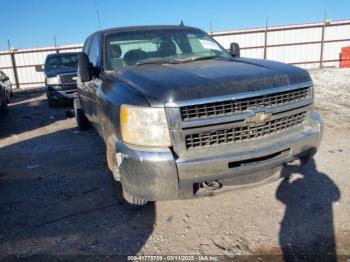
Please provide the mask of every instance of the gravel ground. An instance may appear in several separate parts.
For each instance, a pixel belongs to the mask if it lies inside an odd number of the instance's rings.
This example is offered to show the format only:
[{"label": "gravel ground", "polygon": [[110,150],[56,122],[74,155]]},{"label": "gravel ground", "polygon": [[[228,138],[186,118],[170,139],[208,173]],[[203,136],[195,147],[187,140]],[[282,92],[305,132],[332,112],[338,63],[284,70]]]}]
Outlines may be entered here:
[{"label": "gravel ground", "polygon": [[40,254],[51,255],[114,255],[118,254],[161,255],[167,254],[180,255],[245,255],[282,254],[291,250],[306,254],[332,254],[335,249],[338,255],[350,255],[350,163],[348,159],[350,152],[350,70],[325,69],[311,71],[316,87],[316,108],[322,113],[325,124],[325,131],[322,145],[314,160],[303,168],[292,166],[284,171],[290,174],[290,180],[284,179],[253,189],[227,193],[211,198],[181,201],[157,202],[137,211],[128,210],[121,204],[118,186],[112,184],[105,158],[105,146],[94,130],[78,132],[74,119],[65,117],[66,108],[48,109],[45,97],[39,94],[16,96],[10,106],[10,114],[0,121],[0,259],[10,255],[21,257]]}]

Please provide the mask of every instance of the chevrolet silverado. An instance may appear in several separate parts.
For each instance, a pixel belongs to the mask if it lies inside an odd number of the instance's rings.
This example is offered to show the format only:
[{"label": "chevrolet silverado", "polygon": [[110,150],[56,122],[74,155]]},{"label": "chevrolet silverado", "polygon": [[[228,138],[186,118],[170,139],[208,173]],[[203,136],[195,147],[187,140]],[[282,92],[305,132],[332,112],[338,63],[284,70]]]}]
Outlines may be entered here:
[{"label": "chevrolet silverado", "polygon": [[115,180],[121,183],[124,200],[134,206],[143,206],[149,201],[181,199],[213,195],[230,190],[255,186],[280,178],[282,168],[290,162],[300,159],[304,163],[314,155],[320,143],[322,134],[322,122],[318,113],[313,110],[314,96],[313,83],[307,71],[297,67],[278,62],[240,57],[239,45],[232,42],[229,52],[204,31],[189,26],[141,26],[106,29],[97,32],[88,37],[79,56],[78,75],[78,91],[75,95],[74,109],[78,127],[83,130],[93,125],[105,141],[107,162]]}]

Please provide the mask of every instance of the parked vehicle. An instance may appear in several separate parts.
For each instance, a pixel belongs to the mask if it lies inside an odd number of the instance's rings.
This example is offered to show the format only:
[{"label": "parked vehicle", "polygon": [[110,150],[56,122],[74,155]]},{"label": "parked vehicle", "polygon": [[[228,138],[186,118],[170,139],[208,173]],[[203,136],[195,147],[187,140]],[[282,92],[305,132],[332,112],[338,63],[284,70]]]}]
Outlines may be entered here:
[{"label": "parked vehicle", "polygon": [[54,107],[61,104],[73,101],[73,95],[77,89],[76,83],[77,73],[78,53],[74,52],[69,53],[61,53],[51,54],[47,56],[44,67],[45,79],[45,83],[48,102],[49,107]]},{"label": "parked vehicle", "polygon": [[13,95],[12,84],[9,78],[4,72],[0,70],[0,84],[4,86],[7,100],[8,104],[10,101],[10,97]]},{"label": "parked vehicle", "polygon": [[259,185],[279,178],[281,169],[289,162],[300,159],[304,162],[314,155],[321,141],[322,123],[319,114],[313,110],[314,94],[312,81],[307,71],[297,67],[273,61],[241,58],[238,44],[232,43],[229,53],[206,33],[199,29],[183,26],[142,26],[110,29],[99,31],[88,37],[79,56],[78,77],[78,91],[74,106],[77,123],[81,131],[93,124],[105,141],[108,166],[116,180],[121,182],[124,199],[132,205],[141,206],[151,201],[208,196],[235,189]]}]

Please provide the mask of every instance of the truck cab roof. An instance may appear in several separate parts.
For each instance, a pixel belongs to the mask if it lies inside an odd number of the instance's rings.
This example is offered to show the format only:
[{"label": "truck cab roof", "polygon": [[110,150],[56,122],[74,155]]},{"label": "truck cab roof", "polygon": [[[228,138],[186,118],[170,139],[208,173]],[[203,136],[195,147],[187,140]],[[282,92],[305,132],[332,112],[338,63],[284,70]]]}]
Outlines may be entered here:
[{"label": "truck cab roof", "polygon": [[122,32],[141,31],[150,30],[161,30],[178,29],[182,29],[186,30],[190,29],[195,30],[200,30],[197,28],[189,26],[177,25],[144,25],[142,26],[136,26],[118,27],[110,28],[98,31],[95,32],[88,37],[89,38],[94,35],[97,34],[101,34],[105,35],[117,33]]}]

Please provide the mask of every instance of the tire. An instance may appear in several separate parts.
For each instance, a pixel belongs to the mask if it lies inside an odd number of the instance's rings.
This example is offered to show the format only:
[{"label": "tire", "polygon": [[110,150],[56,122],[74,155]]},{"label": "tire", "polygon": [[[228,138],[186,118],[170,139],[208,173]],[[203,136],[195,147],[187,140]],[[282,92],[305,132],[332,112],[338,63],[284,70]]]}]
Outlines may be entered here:
[{"label": "tire", "polygon": [[[120,171],[118,167],[115,151],[114,147],[111,145],[114,145],[114,142],[109,141],[106,146],[106,155],[108,167],[112,174],[110,176],[115,189],[116,189],[117,198],[118,198],[120,202],[122,202],[124,207],[128,209],[136,209],[140,208],[144,206],[148,203],[148,201],[134,196],[125,191],[120,180]],[[113,139],[110,140],[114,141]]]},{"label": "tire", "polygon": [[83,111],[80,107],[79,105],[79,101],[76,99],[74,99],[74,113],[79,130],[83,131],[89,129],[90,125],[90,124]]},{"label": "tire", "polygon": [[52,98],[49,94],[47,94],[48,104],[49,108],[53,108],[57,107],[57,102],[54,100]]},{"label": "tire", "polygon": [[10,92],[7,96],[7,103],[10,103],[10,100],[11,94]]},{"label": "tire", "polygon": [[140,208],[144,206],[148,203],[148,201],[137,197],[132,196],[132,195],[127,192],[122,188],[122,194],[124,202],[128,208],[132,209],[136,209]]},{"label": "tire", "polygon": [[6,115],[8,112],[8,108],[7,99],[5,95],[5,94],[4,92],[3,101],[3,102],[1,106],[0,107],[0,115]]}]

